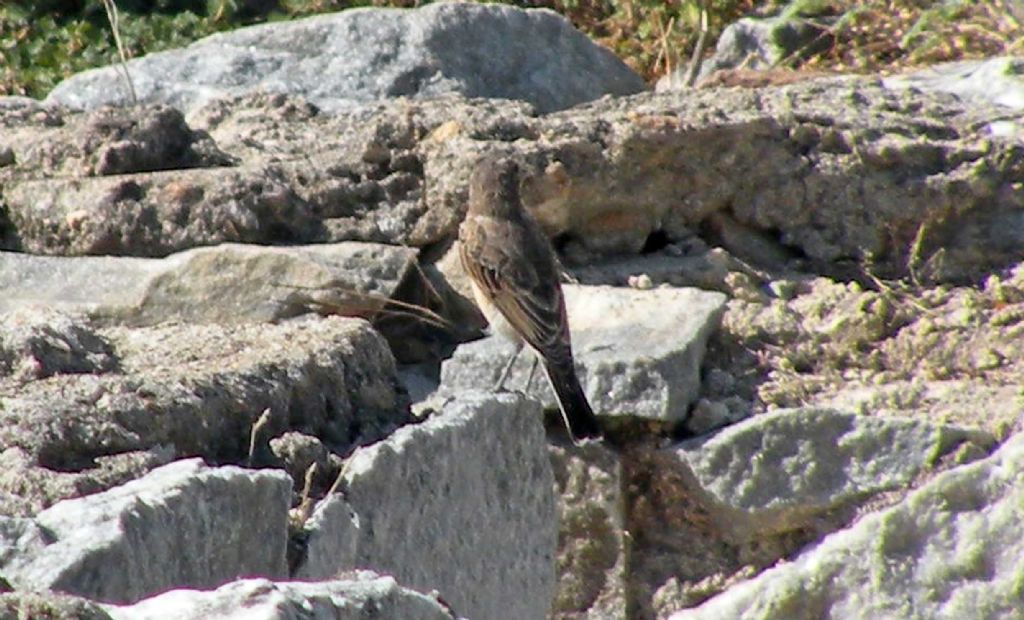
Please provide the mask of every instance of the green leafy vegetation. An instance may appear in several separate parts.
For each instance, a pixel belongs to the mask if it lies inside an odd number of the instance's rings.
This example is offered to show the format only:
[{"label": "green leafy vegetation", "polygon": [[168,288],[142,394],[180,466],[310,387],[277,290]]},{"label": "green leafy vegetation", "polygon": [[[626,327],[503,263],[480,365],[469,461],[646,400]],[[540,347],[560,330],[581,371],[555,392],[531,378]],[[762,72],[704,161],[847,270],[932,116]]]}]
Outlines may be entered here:
[{"label": "green leafy vegetation", "polygon": [[[555,9],[652,81],[687,60],[699,36],[702,10],[707,10],[710,47],[725,26],[743,16],[817,17],[828,20],[835,45],[829,50],[789,68],[868,71],[963,58],[1024,51],[1024,9],[1011,0],[506,0],[507,4]],[[58,81],[81,70],[116,62],[118,57],[102,0],[11,0],[0,6],[0,94],[19,94],[42,98]],[[428,1],[406,0],[118,0],[122,38],[130,57],[181,46],[209,34],[259,22],[293,18],[359,6],[415,7]]]},{"label": "green leafy vegetation", "polygon": [[[59,81],[79,71],[116,62],[118,55],[102,0],[15,0],[0,7],[0,94],[14,94],[42,97]],[[115,0],[120,16],[121,37],[131,57],[182,46],[213,33],[255,23],[339,10],[350,7],[371,4],[365,1],[310,0]]]}]

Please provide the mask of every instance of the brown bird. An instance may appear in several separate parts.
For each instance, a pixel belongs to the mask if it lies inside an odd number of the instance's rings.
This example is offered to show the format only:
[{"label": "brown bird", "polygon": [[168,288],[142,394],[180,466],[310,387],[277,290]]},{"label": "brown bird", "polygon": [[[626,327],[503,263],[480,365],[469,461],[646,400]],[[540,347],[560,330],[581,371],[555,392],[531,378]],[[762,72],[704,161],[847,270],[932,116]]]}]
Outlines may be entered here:
[{"label": "brown bird", "polygon": [[520,196],[518,166],[509,159],[483,158],[476,166],[470,178],[468,213],[460,228],[460,255],[462,263],[469,276],[477,303],[493,329],[516,344],[516,351],[501,375],[498,385],[500,389],[525,342],[543,363],[549,382],[555,393],[566,425],[574,441],[601,436],[600,426],[585,396],[575,371],[566,311],[554,250],[537,223],[523,207]]}]

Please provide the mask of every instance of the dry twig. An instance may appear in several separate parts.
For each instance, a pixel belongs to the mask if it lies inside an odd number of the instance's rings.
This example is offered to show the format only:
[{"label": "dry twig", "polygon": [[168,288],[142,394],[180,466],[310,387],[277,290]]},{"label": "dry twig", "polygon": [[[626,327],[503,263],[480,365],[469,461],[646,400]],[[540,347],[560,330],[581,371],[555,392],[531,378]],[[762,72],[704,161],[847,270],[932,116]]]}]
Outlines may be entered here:
[{"label": "dry twig", "polygon": [[120,58],[120,65],[124,79],[128,87],[133,105],[138,105],[139,102],[136,91],[127,66],[127,54],[120,35],[120,29],[119,14],[114,0],[102,0],[104,5],[118,51]]}]

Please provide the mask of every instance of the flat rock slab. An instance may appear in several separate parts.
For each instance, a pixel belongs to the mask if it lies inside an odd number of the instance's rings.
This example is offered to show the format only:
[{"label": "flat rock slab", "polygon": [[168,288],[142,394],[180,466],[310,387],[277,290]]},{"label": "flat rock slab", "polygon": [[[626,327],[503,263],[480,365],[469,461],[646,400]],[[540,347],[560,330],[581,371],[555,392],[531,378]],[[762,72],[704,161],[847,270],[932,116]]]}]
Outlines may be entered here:
[{"label": "flat rock slab", "polygon": [[132,602],[173,587],[215,587],[241,574],[283,577],[288,573],[285,557],[288,511],[291,499],[291,481],[282,471],[252,471],[234,467],[208,468],[198,458],[166,465],[135,481],[98,494],[60,502],[30,520],[3,518],[6,547],[0,572],[18,589],[52,589],[109,602]]},{"label": "flat rock slab", "polygon": [[242,618],[266,620],[294,620],[298,618],[329,618],[333,620],[386,620],[391,619],[414,620],[456,620],[454,616],[436,596],[424,594],[401,586],[391,577],[378,575],[368,571],[360,571],[331,581],[313,582],[275,582],[264,579],[246,579],[227,584],[213,591],[175,590],[158,595],[130,606],[106,606],[106,610],[114,620],[193,620],[199,618],[210,620],[238,620]]},{"label": "flat rock slab", "polygon": [[848,529],[836,533],[795,559],[734,587],[697,608],[676,613],[671,620],[737,618],[745,620],[784,618],[807,620],[824,618],[1013,618],[1021,614],[1021,576],[1024,572],[1024,525],[1019,514],[1024,501],[1024,436],[1018,435],[990,457],[940,474],[892,508],[864,517]]},{"label": "flat rock slab", "polygon": [[995,103],[1017,111],[1024,110],[1024,58],[1017,56],[1002,56],[979,60],[970,60],[935,64],[923,69],[904,74],[888,76],[881,82],[888,88],[910,88],[950,93],[969,101]]},{"label": "flat rock slab", "polygon": [[[585,286],[565,285],[564,289],[578,375],[595,412],[601,416],[635,417],[668,422],[681,421],[697,397],[700,385],[700,366],[709,337],[717,327],[725,308],[725,296],[721,293],[682,288],[661,288],[647,291],[607,286]],[[440,393],[446,394],[468,389],[493,389],[515,347],[499,335],[462,345],[442,367]],[[526,384],[533,356],[525,350],[517,360],[505,385],[507,389],[521,390],[544,403],[548,409],[557,407],[553,394],[540,368],[527,390]]]},{"label": "flat rock slab", "polygon": [[[0,514],[30,515],[60,499],[109,488],[165,459],[199,454],[216,462],[243,462],[248,458],[251,427],[266,409],[271,417],[256,438],[259,450],[270,438],[292,429],[317,436],[332,449],[343,453],[355,444],[377,440],[410,419],[398,390],[393,357],[384,339],[363,320],[338,317],[293,320],[274,325],[249,324],[232,326],[168,324],[146,328],[93,328],[86,321],[56,322],[49,311],[36,316],[40,350],[19,356],[16,366],[38,372],[0,377],[0,464]],[[73,370],[75,364],[95,359],[98,350],[106,365],[95,372],[61,372],[47,376],[46,368]],[[91,348],[79,346],[85,334],[96,341]],[[67,357],[54,358],[49,352],[64,348]],[[64,325],[64,332],[46,333]]]},{"label": "flat rock slab", "polygon": [[186,251],[160,259],[107,256],[99,257],[59,257],[0,252],[0,288],[6,292],[0,302],[0,312],[42,306],[87,314],[101,322],[136,325],[151,325],[168,321],[227,324],[277,321],[328,305],[334,313],[371,318],[388,302],[416,262],[416,249],[371,243],[350,242],[337,244],[283,247],[226,244]]},{"label": "flat rock slab", "polygon": [[744,420],[706,439],[692,440],[665,452],[668,457],[677,460],[693,483],[693,494],[702,498],[706,509],[715,516],[724,534],[739,542],[799,528],[830,512],[862,502],[882,492],[906,488],[922,474],[939,465],[942,458],[967,444],[974,444],[974,452],[962,452],[966,456],[981,456],[995,443],[993,437],[982,431],[959,427],[936,425],[912,419],[875,418],[825,409],[810,408],[775,411]]},{"label": "flat rock slab", "polygon": [[[250,27],[207,37],[182,49],[156,53],[127,63],[140,101],[167,103],[186,110],[213,98],[258,90],[301,94],[325,109],[344,107],[352,102],[394,97],[426,97],[455,93],[470,97],[491,97],[528,100],[542,112],[566,108],[608,94],[621,95],[644,91],[644,80],[609,51],[592,42],[561,16],[548,10],[523,10],[506,6],[465,4],[430,5],[416,10],[388,9],[363,9]],[[131,103],[116,66],[81,73],[59,84],[46,100],[81,109]]]},{"label": "flat rock slab", "polygon": [[344,469],[342,492],[323,501],[310,519],[306,560],[295,576],[302,579],[320,579],[359,566],[393,575],[400,583],[423,590],[437,589],[459,615],[469,618],[544,618],[548,612],[555,586],[554,561],[557,539],[554,485],[539,408],[534,401],[510,394],[492,395],[476,393],[449,402],[440,413],[419,424],[403,427],[379,443],[356,450]]}]

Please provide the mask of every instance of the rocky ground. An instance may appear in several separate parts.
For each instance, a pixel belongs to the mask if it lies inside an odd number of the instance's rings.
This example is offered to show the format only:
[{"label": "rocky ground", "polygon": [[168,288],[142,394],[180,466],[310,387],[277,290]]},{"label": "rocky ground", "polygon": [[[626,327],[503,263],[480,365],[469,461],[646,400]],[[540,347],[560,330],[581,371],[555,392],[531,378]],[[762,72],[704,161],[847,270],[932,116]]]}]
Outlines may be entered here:
[{"label": "rocky ground", "polygon": [[[787,76],[740,88],[727,76],[702,89],[645,91],[639,78],[552,13],[473,5],[440,5],[403,13],[363,11],[229,33],[129,64],[143,103],[127,105],[114,67],[72,77],[46,100],[0,99],[0,507],[4,617],[124,618],[229,617],[243,607],[279,619],[310,609],[337,618],[684,618],[1017,617],[1021,604],[1022,339],[1024,324],[1024,155],[1015,58],[897,78]],[[607,443],[577,447],[565,440],[543,381],[527,385],[528,359],[514,366],[508,394],[489,393],[510,349],[484,334],[453,247],[473,163],[484,153],[504,153],[521,162],[526,201],[554,241],[574,281],[565,285],[581,379],[609,432]]]}]

